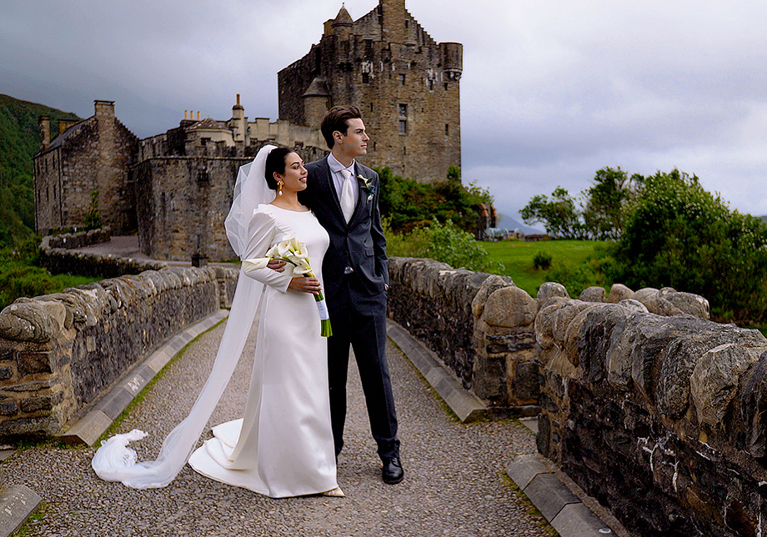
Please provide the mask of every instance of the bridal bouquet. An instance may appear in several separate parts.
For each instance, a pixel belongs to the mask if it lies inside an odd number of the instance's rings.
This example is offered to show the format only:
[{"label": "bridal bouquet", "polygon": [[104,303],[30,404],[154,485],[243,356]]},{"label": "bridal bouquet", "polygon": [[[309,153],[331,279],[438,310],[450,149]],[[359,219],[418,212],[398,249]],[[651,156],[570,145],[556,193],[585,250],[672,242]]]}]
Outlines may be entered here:
[{"label": "bridal bouquet", "polygon": [[[310,265],[308,251],[305,244],[297,240],[294,234],[285,236],[282,240],[271,247],[266,253],[266,257],[247,260],[243,261],[243,268],[245,272],[266,268],[270,260],[281,260],[294,265],[293,273],[312,277],[316,277]],[[322,291],[314,296],[318,308],[321,321],[321,336],[326,337],[333,336],[327,307]]]}]

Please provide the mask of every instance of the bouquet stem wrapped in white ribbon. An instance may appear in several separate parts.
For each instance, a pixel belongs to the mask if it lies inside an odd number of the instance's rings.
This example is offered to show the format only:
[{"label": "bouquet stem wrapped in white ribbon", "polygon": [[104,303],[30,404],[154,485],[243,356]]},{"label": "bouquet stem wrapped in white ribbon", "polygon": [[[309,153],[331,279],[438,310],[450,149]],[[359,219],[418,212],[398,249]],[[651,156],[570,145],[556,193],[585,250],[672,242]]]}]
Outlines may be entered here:
[{"label": "bouquet stem wrapped in white ribbon", "polygon": [[[293,273],[310,277],[317,278],[310,265],[307,247],[304,243],[297,240],[294,233],[285,237],[266,252],[267,257],[243,260],[243,271],[248,272],[265,268],[271,260],[282,260],[294,266]],[[333,336],[327,307],[322,290],[313,295],[316,301],[321,321],[321,336],[326,337]]]}]

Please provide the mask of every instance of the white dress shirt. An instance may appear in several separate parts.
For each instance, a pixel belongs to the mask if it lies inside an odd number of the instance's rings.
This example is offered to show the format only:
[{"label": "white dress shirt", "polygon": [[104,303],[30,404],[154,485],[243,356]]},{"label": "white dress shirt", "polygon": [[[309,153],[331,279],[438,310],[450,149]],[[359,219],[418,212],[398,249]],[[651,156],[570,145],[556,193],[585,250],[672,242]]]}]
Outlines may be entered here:
[{"label": "white dress shirt", "polygon": [[355,160],[352,161],[351,165],[347,168],[334,157],[331,153],[328,157],[328,162],[333,180],[333,184],[339,201],[340,201],[344,182],[344,178],[340,171],[345,168],[348,169],[351,175],[350,179],[353,183],[354,188],[352,189],[354,205],[356,207],[359,195],[359,189],[358,180],[354,172],[355,168]]}]

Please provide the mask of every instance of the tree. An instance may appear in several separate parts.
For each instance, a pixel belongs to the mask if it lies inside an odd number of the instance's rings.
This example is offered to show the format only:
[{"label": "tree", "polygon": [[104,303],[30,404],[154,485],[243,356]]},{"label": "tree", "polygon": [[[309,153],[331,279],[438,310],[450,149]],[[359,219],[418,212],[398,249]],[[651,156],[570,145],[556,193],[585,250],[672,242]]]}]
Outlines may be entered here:
[{"label": "tree", "polygon": [[492,204],[493,199],[489,192],[471,183],[466,187],[462,184],[460,169],[456,166],[449,166],[446,179],[432,184],[422,184],[410,179],[394,176],[388,167],[378,170],[381,183],[380,208],[382,216],[388,218],[392,231],[406,233],[417,227],[428,226],[432,221],[453,222],[458,228],[473,234],[477,231],[478,219],[476,208],[480,203]]},{"label": "tree", "polygon": [[698,178],[675,169],[668,173],[659,172],[645,180],[635,199],[628,205],[624,221],[624,230],[614,252],[614,274],[608,276],[614,281],[620,281],[633,288],[670,286],[678,290],[700,294],[710,301],[713,313],[718,319],[756,322],[764,320],[767,312],[767,225],[758,218],[731,211],[721,198],[706,191],[700,184]]},{"label": "tree", "polygon": [[558,238],[571,239],[579,239],[584,238],[584,230],[580,220],[580,216],[576,208],[575,201],[565,188],[558,186],[551,195],[551,199],[545,195],[536,195],[531,200],[520,212],[524,222],[529,225],[537,223],[543,223],[548,234]]},{"label": "tree", "polygon": [[643,181],[643,177],[637,174],[629,178],[627,173],[619,168],[606,167],[597,171],[593,180],[594,184],[582,193],[584,199],[583,222],[587,231],[592,238],[598,240],[614,240],[619,238],[623,231],[623,219],[626,203],[636,197],[637,189]]}]

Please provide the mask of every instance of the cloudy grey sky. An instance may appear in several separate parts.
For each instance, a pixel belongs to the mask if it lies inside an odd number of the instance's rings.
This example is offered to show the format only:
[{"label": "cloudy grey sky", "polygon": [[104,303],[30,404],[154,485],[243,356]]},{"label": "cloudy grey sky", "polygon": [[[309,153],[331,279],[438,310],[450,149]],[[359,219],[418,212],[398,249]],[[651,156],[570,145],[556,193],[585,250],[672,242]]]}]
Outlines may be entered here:
[{"label": "cloudy grey sky", "polygon": [[[517,212],[534,194],[549,194],[560,184],[574,195],[589,186],[596,170],[608,165],[644,175],[676,168],[698,176],[706,189],[719,192],[732,208],[756,215],[767,214],[764,177],[767,170],[767,2],[754,0],[407,0],[407,8],[435,40],[463,42],[462,115],[463,179],[491,189],[501,213],[520,220]],[[93,99],[115,100],[117,116],[141,138],[175,127],[186,109],[200,110],[204,118],[229,119],[236,92],[241,94],[247,116],[277,118],[277,71],[303,56],[321,37],[323,21],[336,16],[342,2],[335,0],[232,0],[215,2],[191,0],[0,0],[0,93],[88,116],[93,115]],[[355,20],[375,7],[378,0],[346,0],[346,7]]]}]

